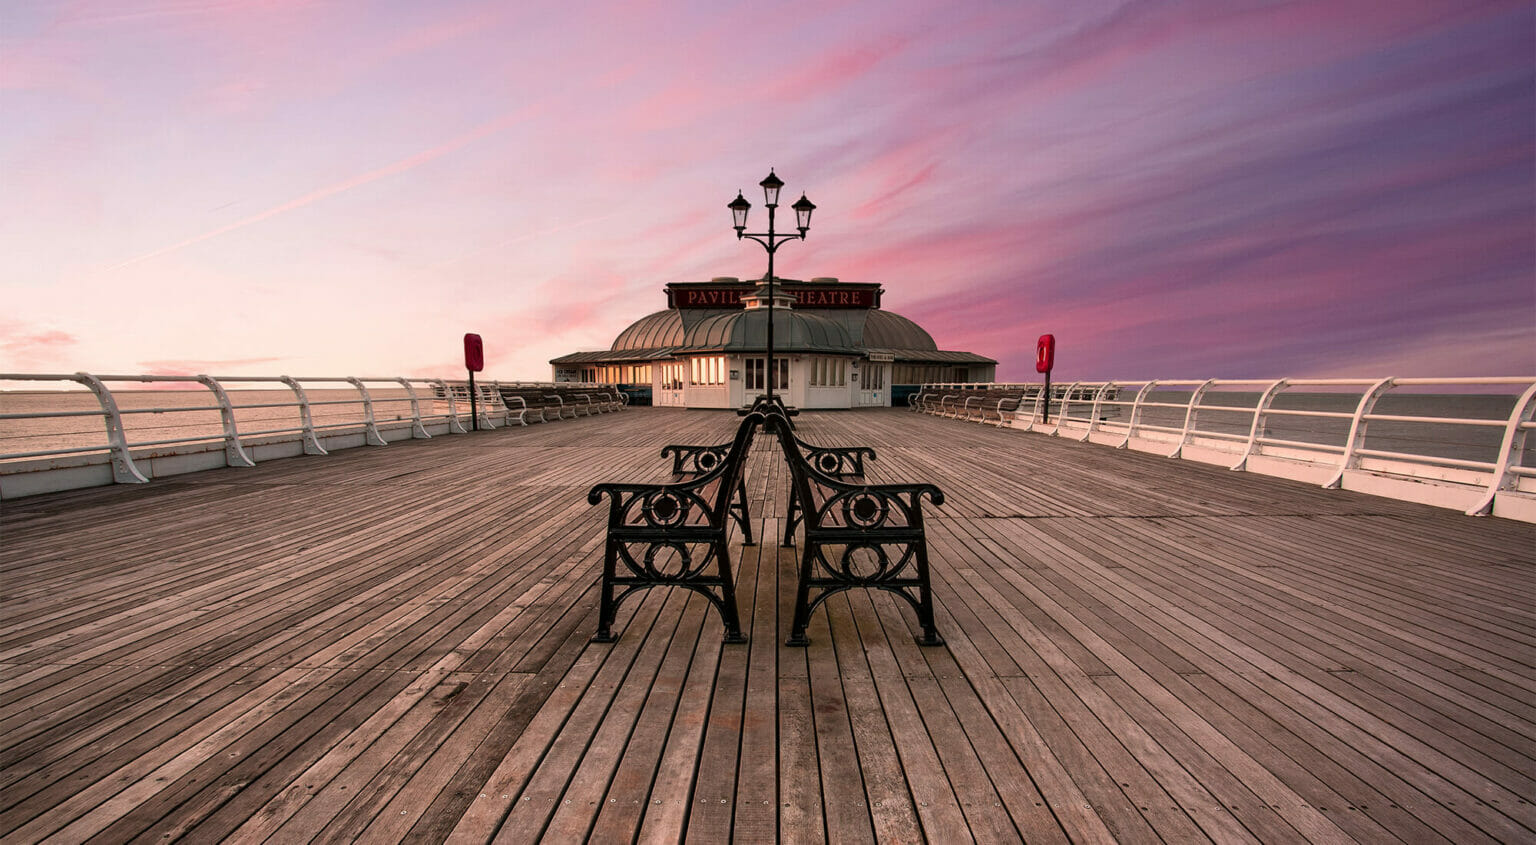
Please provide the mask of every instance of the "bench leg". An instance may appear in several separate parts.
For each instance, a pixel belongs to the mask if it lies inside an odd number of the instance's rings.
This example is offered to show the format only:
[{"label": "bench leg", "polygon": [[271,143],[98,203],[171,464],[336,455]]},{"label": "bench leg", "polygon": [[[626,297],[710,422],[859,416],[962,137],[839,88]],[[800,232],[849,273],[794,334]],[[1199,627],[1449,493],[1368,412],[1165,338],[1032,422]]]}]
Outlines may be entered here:
[{"label": "bench leg", "polygon": [[[926,543],[923,539],[917,542],[914,553],[917,576],[887,583],[863,582],[852,584],[813,577],[817,559],[818,545],[807,539],[803,551],[791,632],[784,645],[802,647],[811,644],[805,632],[808,626],[812,603],[809,593],[813,583],[819,590],[817,604],[828,593],[854,588],[877,588],[891,590],[908,599],[916,611],[921,631],[914,639],[920,646],[944,646],[945,642],[936,628]],[[917,592],[914,602],[912,591],[915,586]]]},{"label": "bench leg", "polygon": [[748,507],[744,476],[739,480],[735,500],[731,506],[731,513],[744,534],[744,546],[750,546],[756,545],[753,539],[750,514]]},{"label": "bench leg", "polygon": [[600,587],[600,599],[598,629],[590,641],[596,643],[615,643],[617,639],[612,633],[611,629],[616,610],[613,593],[613,580],[616,576],[617,552],[616,542],[609,538],[605,544],[605,552],[603,570]]},{"label": "bench leg", "polygon": [[919,582],[919,599],[917,607],[917,614],[922,633],[916,637],[917,644],[924,646],[941,646],[945,644],[943,638],[938,634],[934,619],[934,607],[929,572],[929,565],[925,538],[917,543],[916,560]]},{"label": "bench leg", "polygon": [[811,644],[805,633],[809,620],[809,589],[814,567],[815,546],[808,540],[802,552],[801,572],[798,582],[791,632],[784,645],[796,647],[804,647]]},{"label": "bench leg", "polygon": [[740,644],[748,642],[741,629],[734,586],[734,581],[727,541],[722,539],[717,545],[718,564],[721,583],[721,612],[725,630],[723,642],[727,644]]}]

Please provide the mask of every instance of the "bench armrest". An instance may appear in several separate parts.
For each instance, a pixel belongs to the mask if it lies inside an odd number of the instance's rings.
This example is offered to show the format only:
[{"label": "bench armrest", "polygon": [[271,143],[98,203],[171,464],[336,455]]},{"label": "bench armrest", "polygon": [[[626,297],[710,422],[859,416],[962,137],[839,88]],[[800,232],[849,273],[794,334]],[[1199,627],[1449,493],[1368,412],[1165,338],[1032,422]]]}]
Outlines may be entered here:
[{"label": "bench armrest", "polygon": [[673,475],[682,475],[706,473],[723,464],[730,454],[731,442],[711,446],[698,445],[672,444],[662,447],[661,458],[671,457],[673,461],[672,470]]},{"label": "bench armrest", "polygon": [[795,443],[808,464],[823,474],[836,478],[861,477],[865,474],[864,459],[876,460],[876,453],[872,448],[860,446],[852,447],[822,447],[813,445],[794,437]]}]

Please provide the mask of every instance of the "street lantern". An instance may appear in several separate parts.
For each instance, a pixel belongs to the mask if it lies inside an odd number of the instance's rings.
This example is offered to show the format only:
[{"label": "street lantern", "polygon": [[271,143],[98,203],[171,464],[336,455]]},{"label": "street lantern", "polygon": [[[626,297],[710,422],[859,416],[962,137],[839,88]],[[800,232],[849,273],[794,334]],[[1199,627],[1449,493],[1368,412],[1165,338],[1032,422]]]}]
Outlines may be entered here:
[{"label": "street lantern", "polygon": [[798,234],[778,234],[775,228],[775,215],[780,191],[784,184],[771,169],[769,175],[759,183],[763,189],[769,217],[768,230],[764,233],[745,233],[746,219],[751,206],[740,193],[729,205],[738,239],[745,238],[756,241],[766,249],[768,254],[767,293],[766,371],[765,375],[766,395],[771,401],[777,371],[775,364],[773,307],[775,299],[774,254],[784,241],[805,239],[815,206],[803,195],[792,207],[796,213]]},{"label": "street lantern", "polygon": [[779,192],[784,184],[775,174],[771,168],[769,175],[759,183],[764,190],[765,199],[765,203],[769,208],[773,208],[777,206]]},{"label": "street lantern", "polygon": [[734,226],[740,239],[743,235],[747,218],[751,205],[738,190],[738,196],[728,206],[732,211]]},{"label": "street lantern", "polygon": [[808,230],[811,216],[816,206],[808,200],[803,192],[801,197],[792,207],[796,213],[797,221],[797,226],[803,238]]}]

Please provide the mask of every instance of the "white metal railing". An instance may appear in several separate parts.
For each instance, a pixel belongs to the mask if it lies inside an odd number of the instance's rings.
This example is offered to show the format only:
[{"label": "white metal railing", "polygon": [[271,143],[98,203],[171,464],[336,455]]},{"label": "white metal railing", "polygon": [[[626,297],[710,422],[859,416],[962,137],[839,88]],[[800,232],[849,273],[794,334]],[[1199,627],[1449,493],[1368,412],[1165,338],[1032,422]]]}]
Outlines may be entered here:
[{"label": "white metal railing", "polygon": [[[1527,435],[1536,425],[1536,377],[1491,378],[1425,378],[1240,380],[1230,379],[1081,382],[1052,386],[1049,409],[1042,384],[924,384],[912,403],[914,410],[959,417],[968,397],[987,390],[1017,394],[1010,411],[1003,403],[993,422],[1015,428],[1183,457],[1193,448],[1201,460],[1225,462],[1232,470],[1251,470],[1257,458],[1317,467],[1324,488],[1345,487],[1346,477],[1365,474],[1475,492],[1465,510],[1470,516],[1491,514],[1500,495],[1536,499],[1536,470],[1525,447]],[[1502,409],[1498,415],[1478,416],[1422,410],[1436,404],[1443,408],[1465,407],[1475,398]],[[1443,504],[1452,500],[1414,494],[1422,500]],[[1384,401],[1406,406],[1398,411],[1383,410]],[[1465,438],[1468,430],[1487,434]]]},{"label": "white metal railing", "polygon": [[[392,439],[430,439],[429,426],[441,433],[465,433],[470,406],[465,383],[431,378],[165,375],[33,374],[0,373],[0,382],[35,384],[74,383],[89,390],[42,393],[0,392],[8,407],[22,404],[15,397],[28,396],[37,407],[18,409],[0,406],[0,479],[72,466],[109,465],[111,482],[140,483],[152,476],[144,464],[170,456],[223,451],[221,466],[254,466],[256,449],[282,442],[292,454],[325,455],[329,449],[353,443],[382,447]],[[501,400],[500,386],[553,386],[549,383],[491,382],[476,383],[481,426],[494,429],[520,415]],[[616,409],[623,401],[605,396],[595,399],[599,385],[560,384],[560,389],[581,389],[586,413]],[[67,427],[74,420],[95,420],[87,429]],[[124,384],[155,388],[151,391],[125,391]],[[91,407],[71,398],[95,397]],[[79,486],[65,481],[57,489]]]}]

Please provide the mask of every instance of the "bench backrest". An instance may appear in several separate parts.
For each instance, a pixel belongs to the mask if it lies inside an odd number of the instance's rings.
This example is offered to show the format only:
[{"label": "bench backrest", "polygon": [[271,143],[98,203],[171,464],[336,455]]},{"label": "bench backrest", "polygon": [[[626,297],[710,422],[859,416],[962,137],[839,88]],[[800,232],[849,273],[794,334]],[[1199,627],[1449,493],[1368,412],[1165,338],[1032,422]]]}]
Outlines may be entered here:
[{"label": "bench backrest", "polygon": [[665,542],[671,531],[679,529],[724,529],[730,516],[731,499],[742,479],[746,462],[757,428],[763,424],[763,414],[750,414],[741,421],[725,458],[712,469],[686,481],[661,484],[623,485],[598,484],[589,492],[588,501],[596,505],[604,494],[613,496],[609,525],[610,536],[621,530],[626,537]]},{"label": "bench backrest", "polygon": [[708,520],[712,526],[724,528],[727,522],[732,498],[743,477],[746,461],[757,430],[763,423],[762,414],[750,414],[741,421],[724,457],[713,469],[704,472],[688,482],[708,504]]},{"label": "bench backrest", "polygon": [[546,403],[546,394],[542,388],[534,388],[503,386],[499,389],[503,397],[510,398],[520,398],[530,408],[536,408],[543,407]]},{"label": "bench backrest", "polygon": [[797,440],[780,418],[769,416],[765,421],[778,437],[791,473],[792,494],[798,498],[808,536],[825,531],[865,534],[871,543],[904,540],[923,532],[920,498],[927,495],[935,504],[943,504],[943,494],[936,486],[929,484],[891,484],[869,485],[852,483],[821,472],[808,461],[799,448]]},{"label": "bench backrest", "polygon": [[862,477],[864,473],[864,459],[874,460],[877,456],[872,448],[863,446],[845,447],[822,447],[808,443],[791,433],[795,446],[804,460],[822,474],[836,478]]}]

